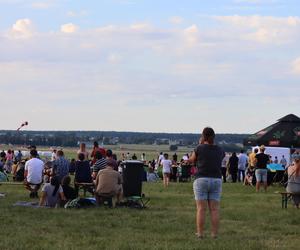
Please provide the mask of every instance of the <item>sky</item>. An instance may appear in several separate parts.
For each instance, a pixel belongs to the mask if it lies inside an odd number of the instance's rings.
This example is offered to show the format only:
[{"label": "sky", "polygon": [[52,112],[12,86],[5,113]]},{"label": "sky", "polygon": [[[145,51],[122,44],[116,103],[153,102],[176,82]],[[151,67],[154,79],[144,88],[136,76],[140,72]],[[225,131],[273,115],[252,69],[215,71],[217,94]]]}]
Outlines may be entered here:
[{"label": "sky", "polygon": [[85,130],[198,133],[206,126],[212,126],[217,133],[253,133],[275,122],[280,118],[291,113],[300,116],[300,11],[299,0],[111,0],[0,0],[0,96],[1,118],[0,129],[17,129],[22,122],[29,121],[28,130]]}]

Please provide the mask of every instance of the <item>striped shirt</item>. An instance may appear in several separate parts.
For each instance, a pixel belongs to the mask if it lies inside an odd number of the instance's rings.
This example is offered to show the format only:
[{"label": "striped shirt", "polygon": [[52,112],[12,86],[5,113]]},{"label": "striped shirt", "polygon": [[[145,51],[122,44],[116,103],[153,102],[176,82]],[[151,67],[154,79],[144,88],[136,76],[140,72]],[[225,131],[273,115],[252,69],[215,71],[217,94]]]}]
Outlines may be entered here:
[{"label": "striped shirt", "polygon": [[106,168],[107,162],[105,158],[103,158],[98,160],[97,160],[93,166],[92,165],[93,172],[97,173],[98,172],[101,170]]}]

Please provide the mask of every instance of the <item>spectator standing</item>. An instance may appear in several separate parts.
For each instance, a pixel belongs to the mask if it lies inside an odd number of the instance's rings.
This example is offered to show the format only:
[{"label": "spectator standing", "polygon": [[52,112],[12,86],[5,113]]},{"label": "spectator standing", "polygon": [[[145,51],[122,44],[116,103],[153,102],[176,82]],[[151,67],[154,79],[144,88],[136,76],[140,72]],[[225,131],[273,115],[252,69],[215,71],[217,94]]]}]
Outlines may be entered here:
[{"label": "spectator standing", "polygon": [[15,159],[17,162],[21,162],[22,161],[22,157],[23,157],[22,153],[19,149],[18,152],[15,158]]},{"label": "spectator standing", "polygon": [[164,158],[161,163],[163,168],[162,173],[163,171],[163,179],[164,187],[168,187],[170,179],[171,170],[172,166],[172,161],[168,159],[168,155],[166,152],[164,155]]},{"label": "spectator standing", "polygon": [[287,189],[286,187],[287,192],[295,193],[299,193],[296,195],[292,195],[292,199],[295,207],[298,208],[299,208],[300,200],[300,155],[295,155],[293,158],[293,165],[291,165],[288,169],[288,176]]},{"label": "spectator standing", "polygon": [[280,161],[280,163],[285,169],[287,165],[287,160],[285,158],[283,154],[282,157]]},{"label": "spectator standing", "polygon": [[256,154],[258,153],[258,149],[256,147],[253,152],[250,153],[248,160],[249,164],[248,164],[250,168],[254,169],[256,166]]},{"label": "spectator standing", "polygon": [[160,153],[157,160],[158,166],[160,166],[163,159],[164,159],[164,155],[163,152],[160,152]]},{"label": "spectator standing", "polygon": [[53,149],[51,156],[51,161],[55,161],[57,159],[57,155],[55,154],[57,154],[57,150],[55,149]]},{"label": "spectator standing", "polygon": [[193,188],[197,207],[196,218],[197,231],[196,236],[203,239],[204,234],[205,216],[207,205],[209,209],[211,221],[211,234],[212,238],[216,238],[218,233],[219,223],[219,207],[222,189],[222,179],[221,168],[222,160],[225,155],[222,149],[218,146],[214,144],[215,133],[212,128],[206,127],[203,131],[199,143],[189,160],[192,163],[196,163],[197,170],[196,179],[193,184]]},{"label": "spectator standing", "polygon": [[89,156],[89,154],[87,150],[86,149],[86,144],[84,143],[80,143],[80,147],[78,151],[77,150],[77,155],[81,154],[80,153],[84,154],[86,160],[88,160]]},{"label": "spectator standing", "polygon": [[227,175],[227,168],[229,160],[229,155],[227,154],[225,154],[225,156],[222,161],[222,165],[221,172],[222,172],[223,182],[226,183]]},{"label": "spectator standing", "polygon": [[92,160],[92,164],[95,164],[96,160],[97,162],[96,156],[96,152],[100,152],[103,158],[104,156],[105,158],[106,152],[106,151],[103,147],[99,147],[99,145],[97,141],[95,141],[94,144],[93,150],[91,154]]},{"label": "spectator standing", "polygon": [[[238,158],[238,182],[241,182],[242,181],[244,183],[245,176],[245,172],[247,165],[248,161],[248,157],[247,156],[244,152],[244,150],[241,150],[239,155]],[[242,176],[242,180],[241,180],[241,176]]]},{"label": "spectator standing", "polygon": [[14,156],[13,151],[10,149],[8,149],[6,154],[6,158],[5,165],[4,167],[7,173],[11,173],[12,169],[13,160]]},{"label": "spectator standing", "polygon": [[264,145],[263,145],[261,146],[260,147],[260,154],[259,152],[256,156],[256,169],[255,173],[256,179],[256,192],[259,192],[261,184],[262,182],[264,186],[264,190],[267,191],[267,164],[270,163],[270,157],[266,154],[264,153],[265,149]]},{"label": "spectator standing", "polygon": [[232,182],[235,183],[237,181],[238,165],[238,161],[239,161],[238,157],[237,157],[235,152],[233,152],[229,159],[229,172],[232,178]]}]

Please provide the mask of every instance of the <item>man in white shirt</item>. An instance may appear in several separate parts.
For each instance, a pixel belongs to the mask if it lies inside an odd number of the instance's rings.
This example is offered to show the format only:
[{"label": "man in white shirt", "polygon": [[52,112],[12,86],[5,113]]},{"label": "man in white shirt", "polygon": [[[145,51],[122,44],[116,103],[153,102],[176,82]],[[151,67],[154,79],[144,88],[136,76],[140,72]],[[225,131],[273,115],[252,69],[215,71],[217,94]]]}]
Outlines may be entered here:
[{"label": "man in white shirt", "polygon": [[38,194],[37,193],[42,183],[43,178],[44,162],[41,160],[37,158],[38,154],[36,150],[34,149],[30,151],[31,159],[26,162],[25,165],[24,179],[26,190],[27,188],[30,192],[30,198],[37,198]]},{"label": "man in white shirt", "polygon": [[245,176],[245,172],[247,165],[248,161],[248,157],[247,156],[242,149],[238,157],[238,182],[240,182],[241,180],[241,176],[242,174],[242,182],[244,182]]}]

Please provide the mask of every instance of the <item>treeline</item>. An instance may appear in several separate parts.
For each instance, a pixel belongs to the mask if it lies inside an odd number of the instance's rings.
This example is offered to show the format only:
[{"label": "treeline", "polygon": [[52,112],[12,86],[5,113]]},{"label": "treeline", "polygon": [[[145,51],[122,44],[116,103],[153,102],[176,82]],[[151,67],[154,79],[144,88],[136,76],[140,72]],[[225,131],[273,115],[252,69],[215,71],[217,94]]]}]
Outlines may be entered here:
[{"label": "treeline", "polygon": [[[50,146],[57,146],[70,147],[77,146],[79,142],[83,142],[92,143],[93,141],[97,141],[106,145],[113,144],[173,144],[181,146],[189,146],[197,144],[200,136],[199,134],[185,133],[156,133],[134,132],[99,131],[16,131],[0,130],[0,144],[7,144],[29,145]],[[244,138],[248,136],[247,134],[216,134],[216,142],[224,146],[225,147],[230,145],[242,143]]]}]

